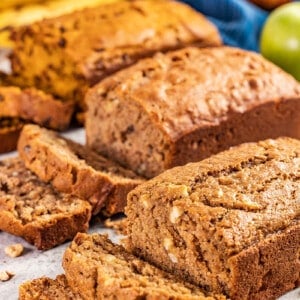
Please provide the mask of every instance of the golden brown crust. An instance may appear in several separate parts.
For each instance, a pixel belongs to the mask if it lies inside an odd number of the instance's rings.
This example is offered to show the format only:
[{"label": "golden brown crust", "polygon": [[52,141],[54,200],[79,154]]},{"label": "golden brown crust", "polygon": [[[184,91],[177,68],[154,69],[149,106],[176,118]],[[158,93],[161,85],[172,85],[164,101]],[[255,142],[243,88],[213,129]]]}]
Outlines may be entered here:
[{"label": "golden brown crust", "polygon": [[18,158],[11,159],[0,161],[0,229],[24,238],[30,243],[34,244],[37,248],[42,250],[49,249],[66,241],[72,239],[77,232],[84,232],[88,229],[88,225],[91,215],[91,206],[86,202],[76,197],[56,192],[51,185],[42,182],[32,173],[26,169],[22,161]]},{"label": "golden brown crust", "polygon": [[287,138],[280,138],[276,140],[269,140],[241,145],[213,156],[202,161],[171,169],[139,186],[128,195],[128,204],[126,208],[128,241],[127,246],[130,251],[159,266],[211,291],[224,293],[232,299],[273,299],[299,285],[300,266],[297,256],[300,250],[299,198],[300,192],[300,140]]},{"label": "golden brown crust", "polygon": [[58,130],[66,129],[69,125],[73,111],[73,103],[63,103],[60,101],[53,98],[52,96],[34,88],[29,88],[22,90],[20,88],[11,86],[9,87],[0,87],[0,118],[5,117],[17,118],[36,123],[42,126]]},{"label": "golden brown crust", "polygon": [[143,178],[136,176],[132,171],[127,170],[97,154],[85,147],[74,142],[65,139],[59,136],[55,133],[35,125],[26,125],[21,134],[18,145],[18,150],[27,167],[39,176],[43,180],[47,182],[51,182],[59,191],[73,194],[81,198],[89,201],[93,208],[93,213],[97,215],[101,210],[103,214],[110,215],[124,211],[127,193],[139,184],[143,182]]},{"label": "golden brown crust", "polygon": [[[13,76],[9,80],[18,86],[35,86],[39,88],[66,100],[71,100],[75,99],[81,101],[87,87],[94,84],[106,76],[120,69],[132,64],[142,57],[150,56],[157,51],[165,51],[184,47],[186,45],[197,45],[201,46],[220,45],[221,41],[216,27],[203,16],[188,6],[179,2],[171,1],[137,1],[122,1],[115,3],[87,9],[59,17],[38,22],[15,30],[13,36],[16,46],[12,55],[12,62]],[[36,57],[40,58],[38,63],[33,63]]]},{"label": "golden brown crust", "polygon": [[22,90],[20,88],[11,86],[0,86],[0,136],[1,138],[0,153],[3,153],[15,150],[16,148],[20,132],[26,122],[33,122],[46,127],[58,130],[66,129],[69,125],[73,112],[74,104],[70,103],[63,103],[60,101],[53,98],[52,96],[34,88],[29,88]]},{"label": "golden brown crust", "polygon": [[[300,286],[299,277],[299,262],[297,256],[299,252],[300,236],[300,225],[298,224],[288,228],[282,232],[279,232],[267,238],[263,241],[230,258],[229,263],[232,274],[231,284],[230,288],[233,292],[232,299],[242,299],[247,295],[248,299],[258,300],[263,299],[276,299],[288,291]],[[248,279],[250,274],[251,280]]]},{"label": "golden brown crust", "polygon": [[88,145],[96,151],[123,164],[138,173],[150,178],[171,167],[202,159],[240,143],[284,136],[300,138],[300,84],[289,75],[257,54],[236,48],[218,47],[201,49],[190,47],[145,59],[103,80],[87,93],[86,100],[88,107],[85,125]]}]

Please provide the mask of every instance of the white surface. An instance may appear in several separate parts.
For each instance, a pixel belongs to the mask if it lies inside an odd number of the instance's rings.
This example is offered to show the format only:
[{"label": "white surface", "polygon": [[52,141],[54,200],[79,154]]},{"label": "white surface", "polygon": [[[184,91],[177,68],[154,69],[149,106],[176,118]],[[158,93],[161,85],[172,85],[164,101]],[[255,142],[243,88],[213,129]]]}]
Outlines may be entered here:
[{"label": "white surface", "polygon": [[[21,238],[13,236],[4,232],[0,232],[0,271],[8,271],[16,275],[10,280],[6,282],[0,282],[0,300],[14,300],[18,299],[18,286],[25,281],[43,276],[47,276],[53,278],[62,273],[63,271],[61,264],[62,259],[65,248],[69,245],[69,242],[50,250],[46,251],[39,251],[33,246],[28,243]],[[25,250],[22,256],[15,258],[11,258],[6,255],[4,251],[5,247],[15,243],[20,243],[24,246]],[[75,129],[77,130],[72,130],[64,134],[64,136],[71,138],[81,143],[85,142],[84,129]],[[106,229],[99,223],[95,224],[90,228],[89,232],[108,233],[113,241],[117,242],[118,238],[113,232],[112,230]],[[16,156],[16,151],[5,155],[0,155],[0,160],[9,157]]]},{"label": "white surface", "polygon": [[[15,275],[12,279],[6,282],[0,282],[0,300],[18,300],[18,286],[25,281],[43,276],[54,278],[59,274],[63,273],[63,270],[61,266],[62,257],[65,249],[69,244],[69,242],[48,251],[38,251],[31,245],[27,243],[22,239],[0,231],[0,271],[8,271],[14,273]],[[15,243],[20,243],[25,247],[25,251],[23,255],[17,258],[10,258],[4,254],[5,247]],[[68,132],[64,135],[84,144],[85,141],[84,129],[77,129]],[[102,227],[100,223],[99,223],[92,226],[89,231],[90,232],[108,233],[114,242],[118,240],[118,236],[114,235],[113,231]],[[281,297],[280,300],[296,300],[300,299],[300,288]],[[10,156],[16,155],[16,153],[11,153],[7,155],[0,155],[0,159]]]},{"label": "white surface", "polygon": [[[39,251],[22,239],[17,237],[12,236],[3,232],[0,232],[0,243],[1,247],[0,252],[0,271],[8,271],[16,275],[10,280],[6,282],[0,282],[0,300],[18,300],[18,288],[20,284],[28,280],[44,276],[54,278],[58,275],[64,273],[61,264],[64,251],[69,244],[69,242],[48,251]],[[25,250],[22,256],[15,258],[11,258],[5,255],[4,250],[5,247],[15,243],[20,243],[24,246]],[[88,231],[91,232],[108,233],[113,241],[117,241],[117,237],[113,234],[112,230],[106,229],[101,226],[101,224],[96,224]]]}]

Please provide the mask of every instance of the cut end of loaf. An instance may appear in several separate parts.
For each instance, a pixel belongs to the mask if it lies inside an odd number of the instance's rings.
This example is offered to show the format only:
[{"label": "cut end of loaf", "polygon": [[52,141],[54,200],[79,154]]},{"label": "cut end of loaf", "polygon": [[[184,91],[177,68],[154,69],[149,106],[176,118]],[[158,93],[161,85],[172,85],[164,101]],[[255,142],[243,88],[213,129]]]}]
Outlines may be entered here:
[{"label": "cut end of loaf", "polygon": [[87,143],[91,148],[125,165],[138,173],[150,178],[171,167],[202,159],[238,144],[283,136],[300,138],[300,85],[295,79],[256,53],[229,47],[216,47],[201,49],[192,47],[157,55],[140,61],[134,65],[103,80],[87,93],[86,100],[88,107],[86,125]]}]

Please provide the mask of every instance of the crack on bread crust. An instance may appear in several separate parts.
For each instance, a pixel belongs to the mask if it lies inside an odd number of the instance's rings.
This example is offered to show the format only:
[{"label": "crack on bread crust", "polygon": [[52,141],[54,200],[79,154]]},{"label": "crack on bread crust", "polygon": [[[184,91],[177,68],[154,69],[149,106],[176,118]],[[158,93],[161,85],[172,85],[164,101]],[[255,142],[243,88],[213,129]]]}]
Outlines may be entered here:
[{"label": "crack on bread crust", "polygon": [[[197,163],[192,163],[169,170],[138,187],[129,194],[126,212],[128,224],[126,245],[129,250],[156,265],[185,279],[211,291],[218,291],[226,294],[234,299],[273,299],[294,286],[297,275],[294,271],[300,260],[292,252],[300,247],[299,223],[300,219],[299,199],[300,161],[299,141],[287,137],[255,143],[244,144],[223,152]],[[280,262],[273,258],[272,262],[278,270],[271,275],[267,275],[267,266],[271,266],[271,260],[264,266],[257,267],[251,255],[257,256],[258,250],[264,247],[278,254],[284,264],[281,271]],[[274,289],[263,280],[264,276],[271,276],[275,280],[282,283],[278,289]],[[283,237],[295,248],[290,254],[290,248],[284,249],[285,242],[280,242]],[[284,267],[290,279],[282,277]],[[266,274],[260,273],[259,268],[266,268]],[[259,291],[261,286],[259,281],[267,284]],[[252,275],[256,279],[253,282],[249,279]]]},{"label": "crack on bread crust", "polygon": [[[36,86],[67,101],[77,102],[81,109],[85,109],[84,96],[87,89],[107,76],[121,69],[131,65],[141,58],[150,56],[159,51],[167,51],[195,44],[202,46],[221,45],[221,40],[216,27],[200,14],[186,5],[171,1],[121,1],[116,3],[82,10],[59,17],[45,20],[15,29],[12,34],[12,38],[15,42],[15,52],[11,55],[13,75],[5,79],[19,86]],[[136,4],[148,13],[143,17],[136,9]],[[31,64],[35,57],[39,57],[39,63]],[[127,23],[130,18],[133,23]]]},{"label": "crack on bread crust", "polygon": [[[160,53],[150,58],[142,60],[130,67],[104,79],[87,93],[86,100],[88,106],[86,127],[87,137],[87,144],[95,150],[120,162],[124,162],[126,166],[149,178],[157,175],[166,169],[193,161],[197,161],[241,143],[285,136],[299,138],[300,87],[298,82],[275,66],[256,54],[238,49],[226,47],[216,47],[204,49],[190,47],[164,54]],[[127,134],[124,140],[124,133],[133,123],[135,130]]]}]

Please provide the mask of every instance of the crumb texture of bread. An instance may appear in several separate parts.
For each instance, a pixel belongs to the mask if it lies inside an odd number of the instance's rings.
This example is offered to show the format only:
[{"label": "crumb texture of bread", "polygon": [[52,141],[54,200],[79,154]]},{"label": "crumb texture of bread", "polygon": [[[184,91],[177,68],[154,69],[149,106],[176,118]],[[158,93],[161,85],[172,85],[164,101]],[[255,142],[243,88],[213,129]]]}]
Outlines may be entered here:
[{"label": "crumb texture of bread", "polygon": [[22,237],[41,250],[49,249],[64,242],[73,238],[77,232],[86,232],[91,215],[91,207],[89,203],[77,197],[57,192],[50,184],[42,182],[39,178],[27,169],[22,161],[18,158],[13,158],[0,161],[0,229],[14,235]]},{"label": "crumb texture of bread", "polygon": [[205,296],[201,290],[195,286],[175,280],[173,276],[155,267],[127,252],[122,246],[114,244],[104,235],[95,234],[91,235],[83,234],[77,234],[73,241],[64,254],[63,265],[68,283],[72,289],[83,297],[83,299],[117,299],[121,300],[156,299],[169,300],[173,299],[180,300],[212,300],[216,299],[221,300],[227,299],[223,295]]},{"label": "crumb texture of bread", "polygon": [[270,139],[256,143],[248,143],[237,146],[197,163],[192,163],[166,171],[136,188],[128,196],[128,204],[126,208],[128,238],[126,242],[126,249],[154,264],[208,290],[224,294],[234,300],[259,299],[274,299],[299,285],[300,266],[299,262],[300,240],[300,140],[288,138]]},{"label": "crumb texture of bread", "polygon": [[19,300],[83,300],[80,296],[73,293],[67,283],[66,277],[63,275],[59,275],[54,279],[43,277],[26,282],[19,286]]},{"label": "crumb texture of bread", "polygon": [[107,218],[103,223],[106,228],[109,228],[115,231],[116,234],[122,235],[126,235],[127,233],[127,219],[123,216],[121,216],[116,219]]},{"label": "crumb texture of bread", "polygon": [[140,61],[134,65],[103,80],[87,93],[86,100],[88,107],[86,118],[86,128],[87,144],[96,151],[121,163],[138,173],[150,178],[171,167],[199,160],[238,144],[283,136],[300,138],[300,85],[294,78],[257,54],[240,49],[227,47],[201,48],[191,47],[158,55]]},{"label": "crumb texture of bread", "polygon": [[42,180],[47,182],[51,182],[56,189],[62,192],[70,193],[90,202],[93,209],[93,214],[97,214],[101,211],[104,215],[109,216],[123,211],[126,204],[126,197],[129,191],[145,180],[134,173],[107,159],[84,146],[69,140],[65,139],[54,132],[40,127],[36,125],[26,125],[23,129],[18,144],[18,151],[26,166]]},{"label": "crumb texture of bread", "polygon": [[55,18],[48,19],[15,29],[12,36],[15,44],[14,50],[11,58],[13,74],[6,81],[22,87],[34,86],[65,100],[81,100],[86,89],[108,75],[135,62],[141,57],[150,56],[157,51],[165,51],[195,44],[200,46],[221,45],[221,39],[215,26],[202,15],[187,5],[174,1],[137,1],[123,1],[86,9]]}]

